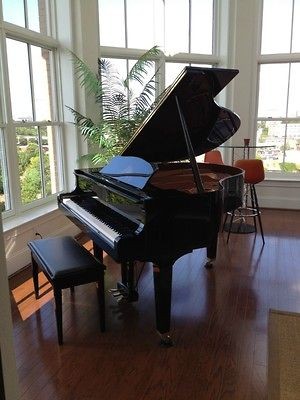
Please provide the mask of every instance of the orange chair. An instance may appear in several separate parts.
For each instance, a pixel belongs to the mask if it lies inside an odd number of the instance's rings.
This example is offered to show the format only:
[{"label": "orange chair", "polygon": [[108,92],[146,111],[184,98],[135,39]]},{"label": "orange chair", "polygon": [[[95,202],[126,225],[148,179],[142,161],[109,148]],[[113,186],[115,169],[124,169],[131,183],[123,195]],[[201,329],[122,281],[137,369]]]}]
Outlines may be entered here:
[{"label": "orange chair", "polygon": [[[264,236],[261,219],[261,214],[258,202],[256,190],[255,185],[263,181],[265,178],[264,168],[262,160],[256,159],[243,159],[235,161],[234,166],[244,170],[244,181],[246,186],[245,195],[245,205],[234,212],[230,213],[231,217],[228,229],[228,233],[227,242],[228,242],[230,233],[232,232],[232,228],[233,220],[236,217],[240,218],[243,220],[248,217],[253,217],[254,227],[254,232],[257,232],[256,218],[258,218],[261,233],[263,242],[265,244]],[[251,201],[250,205],[247,203]],[[250,190],[250,196],[248,195]],[[244,233],[248,233],[245,230]]]},{"label": "orange chair", "polygon": [[205,152],[204,162],[212,163],[217,164],[224,164],[223,161],[221,152],[218,150],[213,150],[206,153]]}]

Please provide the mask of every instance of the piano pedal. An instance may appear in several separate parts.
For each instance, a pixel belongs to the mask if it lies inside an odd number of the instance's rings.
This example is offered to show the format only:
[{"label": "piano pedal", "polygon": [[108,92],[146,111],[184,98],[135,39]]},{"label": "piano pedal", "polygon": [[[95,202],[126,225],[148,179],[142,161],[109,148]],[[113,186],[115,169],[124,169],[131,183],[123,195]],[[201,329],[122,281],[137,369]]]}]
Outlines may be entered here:
[{"label": "piano pedal", "polygon": [[120,305],[127,304],[129,303],[127,298],[122,295],[121,297],[117,298],[117,303]]},{"label": "piano pedal", "polygon": [[118,283],[117,288],[112,288],[107,291],[116,299],[118,303],[127,303],[134,302],[138,301],[139,295],[137,291],[138,290],[129,290],[124,284],[120,283]]},{"label": "piano pedal", "polygon": [[112,293],[119,292],[119,289],[115,288],[112,288],[107,290],[109,291],[107,292]]},{"label": "piano pedal", "polygon": [[116,292],[112,293],[112,296],[117,298],[121,296],[123,296],[123,294],[119,292]]}]

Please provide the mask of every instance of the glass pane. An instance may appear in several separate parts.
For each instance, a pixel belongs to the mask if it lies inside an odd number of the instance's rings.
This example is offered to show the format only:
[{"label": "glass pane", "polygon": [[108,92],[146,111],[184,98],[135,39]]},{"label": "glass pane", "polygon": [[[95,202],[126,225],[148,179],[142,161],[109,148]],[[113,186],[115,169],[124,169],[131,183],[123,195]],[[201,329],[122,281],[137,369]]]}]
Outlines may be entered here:
[{"label": "glass pane", "polygon": [[35,31],[40,32],[46,35],[49,33],[47,27],[47,14],[46,1],[44,0],[27,0],[28,23],[28,28]]},{"label": "glass pane", "polygon": [[[155,99],[155,82],[151,82],[150,85],[154,89],[150,89],[150,93],[149,91],[149,87],[145,88],[147,87],[146,86],[153,77],[155,72],[155,65],[154,63],[146,69],[147,73],[146,74],[143,78],[141,83],[140,83],[136,80],[131,81],[129,86],[130,88],[131,93],[131,97],[133,100],[135,99],[143,93],[144,95],[146,94],[144,89],[146,88],[146,93],[147,92],[149,96],[146,96],[149,106],[152,104]],[[129,71],[133,67],[136,61],[130,59],[129,64]]]},{"label": "glass pane", "polygon": [[267,64],[265,65],[261,65],[260,70],[259,97],[258,117],[285,117],[286,113],[288,80],[289,64]]},{"label": "glass pane", "polygon": [[42,198],[42,188],[41,165],[38,132],[37,128],[33,127],[20,127],[16,129],[17,148],[19,164],[19,169],[21,192],[21,199],[23,204],[27,204],[35,200]]},{"label": "glass pane", "polygon": [[212,43],[213,21],[213,0],[192,0],[191,3],[191,52],[194,53],[208,54],[212,54]]},{"label": "glass pane", "polygon": [[284,156],[284,148],[286,129],[286,124],[281,121],[258,121],[257,132],[257,140],[256,144],[259,146],[271,146],[265,148],[257,149],[256,156],[264,161],[264,165],[266,170],[273,171],[280,171],[283,162]]},{"label": "glass pane", "polygon": [[165,69],[166,73],[165,80],[165,86],[167,87],[172,84],[177,77],[183,69],[186,66],[190,64],[184,63],[166,63],[166,67]]},{"label": "glass pane", "polygon": [[32,74],[34,93],[35,116],[35,120],[42,121],[47,120],[51,120],[50,103],[50,98],[51,92],[53,87],[50,80],[51,78],[51,58],[52,52],[48,50],[35,46],[31,46],[32,64]]},{"label": "glass pane", "polygon": [[300,85],[300,63],[293,63],[291,66],[290,84],[289,89],[288,115],[288,117],[300,117],[300,93],[299,89]]},{"label": "glass pane", "polygon": [[294,18],[293,29],[292,48],[292,52],[300,52],[300,0],[294,0]]},{"label": "glass pane", "polygon": [[286,53],[290,53],[291,37],[292,15],[292,8],[293,0],[264,0],[263,5],[262,43],[261,48],[261,54]]},{"label": "glass pane", "polygon": [[116,74],[117,74],[118,80],[119,82],[123,82],[126,79],[127,75],[127,62],[125,59],[107,58],[107,59],[111,64],[111,70],[110,68],[111,73]]},{"label": "glass pane", "polygon": [[55,131],[55,127],[40,127],[39,129],[41,142],[42,154],[42,159],[44,182],[44,195],[47,196],[57,193],[61,190],[61,182],[59,178],[60,172],[60,164],[57,150],[58,148],[58,139],[57,135]]},{"label": "glass pane", "polygon": [[288,172],[300,172],[300,122],[298,123],[295,122],[287,124],[287,130],[286,145],[284,163],[281,167],[282,170]]},{"label": "glass pane", "polygon": [[21,200],[24,205],[36,200],[61,191],[61,180],[59,179],[61,167],[58,149],[59,148],[58,135],[54,127],[20,127],[16,128],[16,135],[19,164],[19,168],[21,191]]},{"label": "glass pane", "polygon": [[12,112],[13,119],[17,122],[22,120],[29,121],[33,120],[31,95],[28,56],[27,44],[10,39],[7,39],[7,48],[8,62],[9,78]]},{"label": "glass pane", "polygon": [[126,88],[125,90],[124,81],[127,76],[127,61],[123,59],[106,59],[111,65],[107,68],[105,76],[102,76],[102,84],[105,89],[103,92],[103,112],[108,119],[112,119],[121,112],[125,105],[127,108],[127,98],[128,94]]},{"label": "glass pane", "polygon": [[100,42],[101,46],[106,46],[125,47],[125,27],[124,4],[124,0],[99,0],[99,14],[100,36]]},{"label": "glass pane", "polygon": [[25,21],[24,4],[23,0],[2,0],[3,10],[3,17],[5,21],[24,27],[25,27]]},{"label": "glass pane", "polygon": [[148,49],[152,47],[156,44],[158,44],[154,42],[154,26],[155,22],[154,17],[154,12],[153,1],[149,0],[127,0],[127,23],[128,45],[131,48]]},{"label": "glass pane", "polygon": [[10,203],[9,194],[8,181],[7,168],[5,152],[4,140],[3,136],[3,132],[1,129],[0,134],[0,213],[8,210],[11,208]]},{"label": "glass pane", "polygon": [[165,0],[165,54],[168,55],[177,54],[175,53],[183,52],[187,53],[189,50],[188,43],[189,45],[189,0],[177,0],[175,3],[174,0]]}]

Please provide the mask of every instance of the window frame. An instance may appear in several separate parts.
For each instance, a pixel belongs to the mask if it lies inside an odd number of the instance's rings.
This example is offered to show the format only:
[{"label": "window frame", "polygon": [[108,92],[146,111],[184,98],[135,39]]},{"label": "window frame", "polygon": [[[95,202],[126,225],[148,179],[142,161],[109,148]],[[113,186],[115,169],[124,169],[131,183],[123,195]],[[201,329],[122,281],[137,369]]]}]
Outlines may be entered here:
[{"label": "window frame", "polygon": [[[191,25],[192,21],[191,16],[191,0],[189,0],[189,8],[188,47],[188,53],[179,53],[172,55],[166,55],[161,50],[158,57],[154,60],[156,64],[155,68],[160,67],[160,71],[156,88],[157,95],[163,91],[165,87],[165,63],[184,63],[189,65],[193,64],[206,65],[209,67],[214,66],[218,66],[220,63],[220,56],[217,55],[218,47],[216,42],[218,25],[219,5],[217,0],[213,0],[212,21],[212,54],[190,53],[191,47]],[[126,11],[126,0],[124,0],[124,5],[125,13],[124,11],[125,47],[101,46],[101,39],[100,34],[98,39],[99,43],[101,57],[104,58],[132,60],[133,59],[137,59],[149,49],[136,49],[127,47],[128,39],[127,41],[128,34],[127,30]],[[100,30],[100,17],[99,19],[99,32]],[[101,9],[100,5],[98,4],[99,9]],[[101,0],[98,1],[99,4]]]},{"label": "window frame", "polygon": [[[281,118],[279,117],[259,116],[258,113],[259,99],[260,91],[259,93],[260,71],[262,65],[273,64],[284,64],[282,63],[290,64],[289,66],[288,87],[290,84],[290,72],[292,63],[300,63],[300,53],[292,53],[292,47],[293,43],[292,39],[293,27],[293,19],[291,22],[290,53],[261,54],[263,20],[263,0],[261,0],[260,8],[259,29],[258,57],[257,58],[257,82],[256,99],[255,122],[255,138],[257,143],[257,126],[259,122],[280,121],[287,125],[291,121],[300,121],[300,117],[290,117],[286,116]],[[272,171],[266,170],[266,178],[274,181],[278,180],[283,181],[300,181],[300,175],[296,172]],[[294,19],[294,8],[290,17]],[[285,101],[289,100],[289,89]],[[284,139],[286,143],[286,134]],[[293,8],[294,6],[294,0],[293,2]]]},{"label": "window frame", "polygon": [[[0,38],[1,70],[0,84],[4,93],[2,104],[2,113],[3,121],[0,121],[0,127],[3,131],[4,150],[6,155],[6,167],[7,173],[9,202],[11,208],[2,213],[3,219],[8,221],[12,218],[20,217],[24,213],[29,212],[42,206],[56,202],[57,194],[61,192],[65,186],[65,169],[63,157],[63,112],[60,91],[60,57],[59,53],[60,47],[59,42],[53,37],[48,36],[8,22],[3,21],[0,3]],[[8,64],[6,42],[7,38],[46,49],[52,52],[53,60],[51,60],[51,97],[54,104],[53,111],[52,121],[40,121],[36,120],[23,122],[13,120],[12,115],[9,80]],[[50,126],[57,130],[58,143],[56,143],[56,150],[59,185],[60,190],[56,193],[47,196],[33,201],[27,204],[22,204],[21,197],[21,187],[19,178],[16,133],[16,128],[24,126],[31,127]],[[55,33],[54,25],[52,17],[54,9],[46,0],[47,16],[47,27],[48,31]]]}]

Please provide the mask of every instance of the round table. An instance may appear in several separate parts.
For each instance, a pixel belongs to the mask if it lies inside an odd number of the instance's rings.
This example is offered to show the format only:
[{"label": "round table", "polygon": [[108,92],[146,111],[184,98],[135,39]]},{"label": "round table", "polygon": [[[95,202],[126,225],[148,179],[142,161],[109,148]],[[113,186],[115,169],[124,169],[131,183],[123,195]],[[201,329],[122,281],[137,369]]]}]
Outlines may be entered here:
[{"label": "round table", "polygon": [[273,148],[277,146],[273,145],[223,145],[219,147],[222,148],[227,148],[232,149],[231,159],[231,163],[233,166],[234,162],[234,159],[235,149],[243,149],[243,158],[245,159],[249,159],[250,151],[250,149],[256,149],[269,148]]}]

